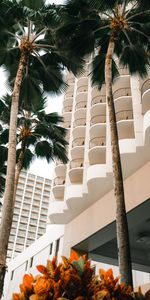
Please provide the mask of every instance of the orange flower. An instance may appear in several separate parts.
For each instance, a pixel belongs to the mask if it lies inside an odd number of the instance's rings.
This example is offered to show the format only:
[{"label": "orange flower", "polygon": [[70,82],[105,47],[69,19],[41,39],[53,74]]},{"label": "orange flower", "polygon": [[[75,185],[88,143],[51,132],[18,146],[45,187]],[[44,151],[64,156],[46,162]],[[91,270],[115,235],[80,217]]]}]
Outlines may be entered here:
[{"label": "orange flower", "polygon": [[20,294],[18,293],[14,293],[12,297],[12,300],[20,300]]},{"label": "orange flower", "polygon": [[70,256],[69,260],[72,264],[72,261],[79,260],[79,257],[77,253],[78,252],[72,251]]},{"label": "orange flower", "polygon": [[32,292],[33,291],[33,287],[34,277],[30,274],[31,275],[25,274],[23,278],[23,282],[24,283],[20,284],[20,288],[21,292],[25,293],[23,294],[28,294]]},{"label": "orange flower", "polygon": [[53,281],[49,278],[39,277],[41,278],[38,278],[34,286],[34,290],[35,294],[41,295],[44,294],[48,294],[50,291],[52,287],[53,289]]},{"label": "orange flower", "polygon": [[44,266],[42,265],[38,265],[37,267],[36,265],[37,270],[41,273],[45,275],[49,274],[48,273],[48,269]]}]

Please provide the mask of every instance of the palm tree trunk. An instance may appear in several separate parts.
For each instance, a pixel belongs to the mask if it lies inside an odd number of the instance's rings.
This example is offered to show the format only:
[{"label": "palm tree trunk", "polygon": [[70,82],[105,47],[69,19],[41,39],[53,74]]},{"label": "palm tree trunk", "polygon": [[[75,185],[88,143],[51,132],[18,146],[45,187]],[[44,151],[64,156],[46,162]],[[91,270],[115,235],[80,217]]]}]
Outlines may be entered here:
[{"label": "palm tree trunk", "polygon": [[24,72],[25,67],[27,62],[27,53],[22,51],[21,55],[17,73],[14,86],[12,98],[11,111],[10,119],[9,140],[9,147],[8,154],[7,171],[6,182],[4,198],[3,205],[2,217],[0,231],[0,299],[1,299],[3,291],[4,280],[6,268],[6,262],[7,250],[12,221],[13,216],[14,204],[14,188],[15,176],[16,154],[16,136],[17,120],[19,100],[20,88]]},{"label": "palm tree trunk", "polygon": [[112,58],[114,51],[115,46],[115,42],[113,37],[111,37],[108,48],[106,56],[105,67],[105,72],[106,94],[109,116],[110,124],[111,141],[112,159],[113,177],[114,193],[116,200],[116,227],[117,235],[118,255],[119,269],[121,278],[121,282],[132,287],[133,287],[132,276],[132,270],[131,261],[130,248],[128,228],[126,212],[125,203],[124,191],[122,171],[120,154],[119,147],[118,135],[116,121],[115,109],[114,105],[112,87]]},{"label": "palm tree trunk", "polygon": [[15,201],[16,193],[18,184],[19,178],[23,163],[25,151],[25,146],[23,142],[22,145],[20,153],[16,167],[15,176],[14,189],[14,193],[13,198],[14,196],[14,203]]}]

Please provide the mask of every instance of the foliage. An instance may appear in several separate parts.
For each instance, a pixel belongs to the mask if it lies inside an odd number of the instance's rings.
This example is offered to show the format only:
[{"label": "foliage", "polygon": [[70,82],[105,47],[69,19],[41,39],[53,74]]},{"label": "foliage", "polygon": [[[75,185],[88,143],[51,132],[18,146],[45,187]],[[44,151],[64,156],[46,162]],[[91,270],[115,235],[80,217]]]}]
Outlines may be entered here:
[{"label": "foliage", "polygon": [[[25,110],[20,105],[17,121],[16,142],[17,140],[17,163],[19,158],[20,152],[23,151],[24,153],[22,168],[28,169],[31,163],[35,158],[35,157],[46,158],[48,164],[51,160],[58,159],[64,163],[68,162],[66,150],[67,142],[65,139],[66,129],[59,124],[63,122],[63,118],[56,113],[46,113],[45,110],[46,102],[46,98],[40,93],[40,101],[32,105],[32,110]],[[4,125],[4,127],[1,131],[0,138],[0,144],[7,146],[8,144],[9,126],[10,112],[11,96],[7,95],[0,100],[0,105],[3,107],[0,113],[0,118]],[[7,158],[1,158],[3,163]],[[0,165],[1,167],[1,160]]]},{"label": "foliage", "polygon": [[85,300],[132,300],[135,298],[140,300],[145,299],[140,289],[138,293],[133,294],[130,287],[127,287],[123,284],[119,284],[119,278],[114,278],[113,274],[112,269],[105,271],[102,269],[99,270],[99,277],[94,275],[94,271],[92,267],[90,262],[85,255],[78,257],[77,253],[73,251],[69,259],[63,256],[62,257],[62,263],[57,264],[55,256],[52,261],[48,260],[47,262],[47,266],[39,265],[38,264],[37,269],[41,274],[34,277],[30,274],[25,274],[22,282],[20,285],[20,293],[13,293],[13,300],[54,300],[58,299]]},{"label": "foliage", "polygon": [[[147,74],[150,62],[147,54],[150,46],[149,40],[150,12],[150,1],[137,0],[133,1],[132,0],[122,1],[111,0],[106,1],[102,0],[84,0],[80,1],[76,0],[68,0],[63,15],[62,22],[62,26],[58,28],[57,33],[59,39],[64,42],[59,46],[69,49],[72,53],[81,58],[92,53],[94,53],[91,65],[92,84],[97,85],[100,89],[105,80],[104,70],[106,54],[110,40],[113,38],[115,43],[114,58],[118,57],[119,63],[124,66],[128,67],[131,75],[138,74],[142,77],[146,76]],[[114,80],[118,73],[115,64],[113,63],[112,77]],[[139,64],[142,58],[143,64]]]}]

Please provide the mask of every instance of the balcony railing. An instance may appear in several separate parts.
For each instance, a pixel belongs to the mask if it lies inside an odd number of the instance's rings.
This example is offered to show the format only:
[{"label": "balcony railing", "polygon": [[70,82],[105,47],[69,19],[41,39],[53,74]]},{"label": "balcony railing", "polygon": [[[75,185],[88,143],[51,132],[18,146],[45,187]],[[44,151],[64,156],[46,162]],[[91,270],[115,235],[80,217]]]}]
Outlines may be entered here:
[{"label": "balcony railing", "polygon": [[129,75],[129,70],[125,68],[119,68],[118,71],[119,69],[119,74],[122,75]]},{"label": "balcony railing", "polygon": [[83,158],[77,158],[79,159],[75,159],[70,162],[70,166],[71,170],[73,168],[83,167]]},{"label": "balcony railing", "polygon": [[63,113],[67,112],[71,112],[72,110],[72,105],[68,106],[64,106],[63,111]]},{"label": "balcony railing", "polygon": [[105,123],[106,121],[106,115],[95,115],[97,116],[93,116],[91,119],[90,124],[91,126],[95,124],[101,123]]},{"label": "balcony railing", "polygon": [[88,85],[83,85],[85,86],[81,86],[77,88],[77,94],[81,92],[87,92],[88,88]]},{"label": "balcony railing", "polygon": [[143,84],[141,88],[141,95],[143,95],[143,94],[146,90],[150,89],[150,79],[147,79]]},{"label": "balcony railing", "polygon": [[75,109],[76,110],[82,108],[86,108],[87,106],[87,102],[85,101],[80,101],[80,102],[76,104]]},{"label": "balcony railing", "polygon": [[89,145],[90,149],[96,146],[106,146],[106,137],[104,136],[100,136],[102,137],[96,137],[90,140],[90,141]]},{"label": "balcony railing", "polygon": [[63,125],[64,128],[70,128],[71,127],[71,123],[68,121],[69,122],[64,122]]},{"label": "balcony railing", "polygon": [[83,137],[79,137],[75,139],[74,139],[72,143],[72,147],[81,146],[83,146],[85,141],[85,138]]},{"label": "balcony railing", "polygon": [[116,90],[113,94],[113,96],[114,100],[120,97],[125,96],[131,96],[131,88],[129,87],[125,87],[127,88],[121,88]]},{"label": "balcony railing", "polygon": [[65,178],[63,177],[56,177],[54,180],[54,186],[59,185],[64,185],[65,183]]},{"label": "balcony railing", "polygon": [[67,98],[72,98],[73,96],[73,90],[72,92],[70,91],[71,92],[66,92],[65,96],[65,100]]},{"label": "balcony railing", "polygon": [[91,104],[92,106],[99,103],[106,103],[106,95],[99,95],[101,96],[97,96],[92,99],[92,103]]},{"label": "balcony railing", "polygon": [[86,119],[84,118],[81,118],[77,119],[74,121],[73,126],[74,128],[80,126],[85,126],[86,124]]},{"label": "balcony railing", "polygon": [[116,113],[116,120],[117,122],[123,120],[128,120],[133,119],[133,111],[131,110],[122,110],[124,111],[120,111]]},{"label": "balcony railing", "polygon": [[75,82],[75,78],[69,78],[68,77],[67,82],[69,85],[74,83]]}]

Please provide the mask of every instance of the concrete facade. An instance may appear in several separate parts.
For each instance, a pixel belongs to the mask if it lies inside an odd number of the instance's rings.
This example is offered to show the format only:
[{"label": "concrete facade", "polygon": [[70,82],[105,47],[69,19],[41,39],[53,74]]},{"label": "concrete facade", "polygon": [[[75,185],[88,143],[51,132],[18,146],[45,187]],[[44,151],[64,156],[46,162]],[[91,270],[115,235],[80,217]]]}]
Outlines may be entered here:
[{"label": "concrete facade", "polygon": [[[62,243],[60,249],[60,254],[69,256],[71,247],[80,252],[87,252],[92,261],[99,263],[103,263],[113,265],[117,265],[117,256],[115,222],[115,211],[116,209],[113,188],[111,148],[109,121],[106,99],[105,84],[100,91],[91,87],[90,78],[87,76],[90,71],[90,62],[87,61],[85,73],[76,79],[72,74],[67,74],[67,80],[69,87],[64,98],[63,109],[64,125],[68,130],[67,139],[69,144],[68,149],[69,163],[65,165],[58,161],[55,167],[52,185],[49,208],[49,218],[48,222],[51,234],[55,228],[59,229],[58,225],[63,226],[62,239]],[[119,142],[124,181],[125,197],[131,244],[131,251],[134,273],[134,280],[135,286],[148,284],[150,281],[150,258],[149,254],[150,248],[150,219],[149,215],[150,209],[150,186],[149,182],[150,166],[150,81],[149,77],[143,80],[137,77],[131,78],[127,69],[119,68],[120,75],[115,81],[113,88],[113,92],[119,138]],[[11,280],[11,284],[16,288],[16,281]],[[12,272],[16,261],[12,262],[11,272]],[[45,254],[40,256],[42,261]],[[33,247],[29,256],[32,256]],[[119,268],[115,267],[117,274]],[[22,256],[20,256],[20,263],[22,260]]]}]

